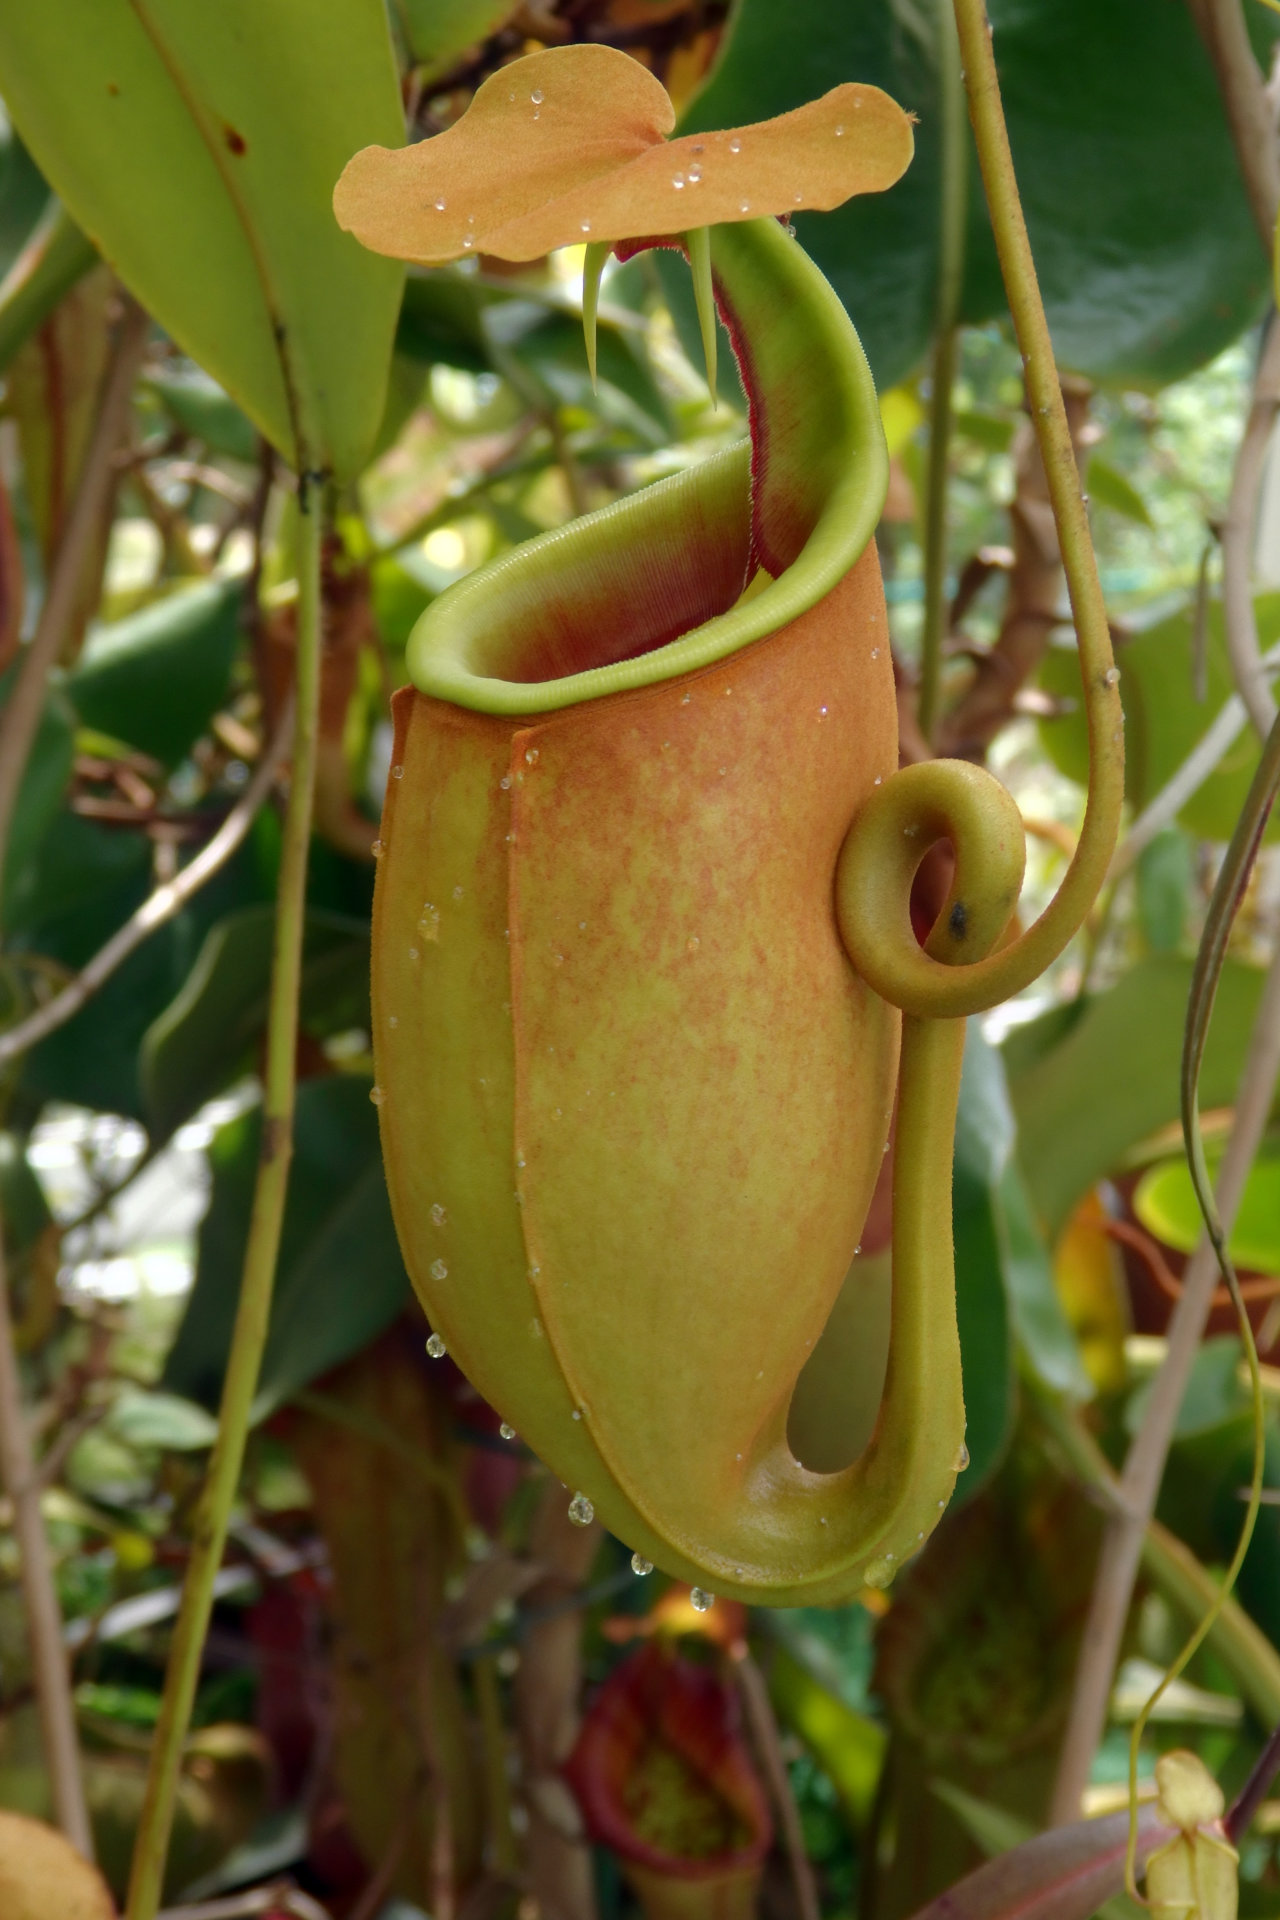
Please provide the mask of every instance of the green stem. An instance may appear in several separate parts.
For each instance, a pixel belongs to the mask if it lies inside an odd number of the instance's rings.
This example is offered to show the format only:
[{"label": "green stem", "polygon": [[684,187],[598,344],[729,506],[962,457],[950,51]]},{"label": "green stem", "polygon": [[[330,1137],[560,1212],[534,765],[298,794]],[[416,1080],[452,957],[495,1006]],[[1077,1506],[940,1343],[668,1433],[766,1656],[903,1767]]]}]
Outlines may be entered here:
[{"label": "green stem", "polygon": [[935,315],[935,341],[931,373],[929,451],[924,522],[924,606],[917,719],[926,741],[930,739],[937,716],[941,655],[946,630],[947,508],[953,388],[958,339],[957,320],[963,276],[967,199],[968,151],[959,45],[950,0],[939,0],[937,23],[938,81],[942,149],[938,281]]},{"label": "green stem", "polygon": [[159,1905],[185,1742],[200,1672],[201,1656],[241,1466],[268,1323],[292,1148],[297,1030],[306,880],[317,746],[321,635],[320,571],[323,515],[321,494],[309,476],[300,481],[298,551],[297,698],[290,793],[283,840],[270,994],[260,1159],[234,1330],[219,1416],[219,1430],[196,1515],[191,1554],[171,1650],[132,1869],[125,1920],[154,1920]]}]

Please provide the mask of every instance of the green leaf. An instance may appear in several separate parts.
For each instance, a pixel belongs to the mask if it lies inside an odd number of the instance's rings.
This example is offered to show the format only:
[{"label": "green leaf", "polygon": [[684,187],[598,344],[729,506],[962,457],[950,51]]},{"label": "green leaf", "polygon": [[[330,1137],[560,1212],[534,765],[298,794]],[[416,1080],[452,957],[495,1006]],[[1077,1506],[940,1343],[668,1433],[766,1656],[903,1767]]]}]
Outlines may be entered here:
[{"label": "green leaf", "polygon": [[1149,528],[1153,526],[1150,513],[1142,497],[1123,473],[1095,452],[1090,456],[1086,469],[1085,486],[1092,504],[1110,509],[1126,519]]},{"label": "green leaf", "polygon": [[[1052,1244],[1078,1200],[1099,1180],[1118,1169],[1133,1148],[1178,1120],[1182,1032],[1191,980],[1191,962],[1160,955],[1137,964],[1111,989],[1090,999],[1072,1021],[1058,1008],[1044,1018],[1046,1047],[1038,1048],[1035,1031],[1017,1030],[1006,1045],[1012,1103],[1018,1124],[1019,1158],[1039,1221]],[[1261,971],[1229,961],[1222,974],[1203,1068],[1203,1102],[1210,1107],[1233,1103],[1261,991]]]},{"label": "green leaf", "polygon": [[222,387],[199,368],[193,367],[185,371],[170,369],[148,375],[144,383],[161,401],[177,425],[202,442],[209,451],[248,463],[257,460],[259,441],[253,425]]},{"label": "green leaf", "polygon": [[[263,905],[247,907],[227,916],[209,931],[197,958],[175,999],[153,1022],[142,1039],[139,1072],[151,1126],[163,1138],[212,1095],[255,1066],[255,1052],[265,1030],[274,934],[274,908]],[[357,1026],[368,1027],[369,928],[365,922],[347,916],[311,910],[305,922],[300,1008],[301,1030],[315,1040]]]},{"label": "green leaf", "polygon": [[[346,1075],[303,1082],[299,1088],[294,1148],[271,1317],[254,1414],[260,1420],[301,1388],[362,1348],[395,1319],[411,1299],[387,1200],[369,1080]],[[237,1300],[259,1150],[261,1119],[257,1109],[218,1131],[211,1149],[213,1187],[209,1211],[200,1233],[196,1282],[164,1373],[163,1387],[212,1408],[217,1404]]]},{"label": "green leaf", "polygon": [[206,1409],[174,1394],[127,1387],[114,1399],[104,1425],[111,1438],[134,1449],[153,1448],[177,1451],[201,1450],[212,1446],[217,1434],[217,1422]]},{"label": "green leaf", "polygon": [[170,767],[180,761],[227,697],[238,630],[242,587],[237,581],[207,582],[164,598],[122,620],[94,629],[66,683],[67,690],[84,725],[137,748]]},{"label": "green leaf", "polygon": [[[1171,381],[1212,357],[1249,325],[1266,296],[1267,262],[1251,219],[1211,67],[1186,7],[1152,6],[1145,0],[991,0],[995,48],[1019,184],[1057,352],[1065,365],[1098,377],[1139,382]],[[881,385],[892,385],[921,361],[931,336],[938,262],[940,122],[930,8],[871,0],[836,7],[827,0],[739,0],[720,65],[681,123],[681,132],[739,124],[794,108],[844,78],[877,83],[919,116],[915,161],[895,188],[829,213],[799,215],[797,234],[844,298]],[[962,318],[977,323],[1005,310],[976,162],[970,166],[970,211]]]},{"label": "green leaf", "polygon": [[[74,728],[64,700],[55,694],[45,705],[19,787],[3,869],[3,918],[11,928],[38,882],[36,856],[60,808],[70,776],[74,755]],[[0,679],[0,707],[11,688],[16,668]]]},{"label": "green leaf", "polygon": [[[1192,613],[1185,609],[1153,625],[1127,641],[1119,652],[1120,688],[1126,722],[1126,795],[1135,811],[1141,811],[1165,785],[1209,729],[1234,689],[1227,652],[1221,601],[1213,599],[1207,608],[1204,701],[1198,700],[1194,690]],[[1255,732],[1246,724],[1210,776],[1179,812],[1179,820],[1193,836],[1219,841],[1230,839],[1262,752]],[[1079,671],[1074,651],[1053,647],[1045,657],[1039,679],[1043,690],[1071,704],[1062,716],[1040,722],[1040,740],[1059,771],[1082,784],[1087,776],[1087,735],[1080,699]],[[1280,593],[1267,593],[1254,600],[1260,640],[1264,651],[1280,637]],[[1271,821],[1266,838],[1280,837],[1280,820]]]},{"label": "green leaf", "polygon": [[1193,843],[1187,834],[1172,828],[1161,831],[1143,850],[1137,864],[1136,889],[1139,920],[1148,948],[1155,953],[1176,952],[1181,945],[1195,881]]},{"label": "green leaf", "polygon": [[444,71],[459,55],[493,35],[519,9],[518,0],[393,0],[394,15],[413,61],[435,71]]},{"label": "green leaf", "polygon": [[358,473],[379,425],[402,274],[397,264],[369,254],[336,227],[329,202],[334,182],[351,153],[370,142],[400,145],[404,123],[387,23],[380,0],[330,0],[319,10],[304,0],[218,0],[46,0],[0,13],[0,91],[37,160],[70,211],[129,287],[192,357],[208,369],[295,467],[332,466],[341,478]]},{"label": "green leaf", "polygon": [[97,251],[58,202],[51,197],[0,284],[0,371],[4,371],[23,346],[98,259]]},{"label": "green leaf", "polygon": [[50,1223],[52,1218],[40,1184],[26,1157],[25,1142],[16,1132],[0,1131],[0,1218],[4,1225],[6,1247],[11,1255],[23,1251],[33,1243]]},{"label": "green leaf", "polygon": [[884,1762],[887,1737],[884,1729],[867,1715],[854,1710],[837,1693],[824,1686],[786,1646],[777,1646],[767,1664],[770,1697],[782,1724],[803,1740],[834,1786],[856,1832],[864,1829],[870,1819]]}]

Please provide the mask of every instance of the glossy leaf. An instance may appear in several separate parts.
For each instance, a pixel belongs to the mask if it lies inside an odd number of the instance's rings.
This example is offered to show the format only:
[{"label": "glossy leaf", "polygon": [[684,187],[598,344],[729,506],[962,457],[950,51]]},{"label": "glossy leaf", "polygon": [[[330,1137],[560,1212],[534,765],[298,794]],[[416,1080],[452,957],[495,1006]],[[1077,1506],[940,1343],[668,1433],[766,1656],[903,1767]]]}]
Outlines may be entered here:
[{"label": "glossy leaf", "polygon": [[[271,1319],[255,1405],[255,1418],[262,1418],[301,1388],[361,1349],[394,1320],[411,1298],[387,1203],[368,1079],[344,1075],[303,1082],[299,1089],[295,1141]],[[217,1405],[235,1310],[260,1142],[260,1115],[257,1109],[218,1130],[210,1151],[214,1191],[200,1232],[195,1286],[165,1368],[163,1387],[208,1407]]]},{"label": "glossy leaf", "polygon": [[0,372],[8,367],[14,356],[49,317],[76,284],[99,260],[95,249],[58,201],[51,199],[0,283]]},{"label": "glossy leaf", "polygon": [[400,103],[386,21],[379,0],[336,0],[319,12],[298,0],[260,7],[238,0],[212,7],[186,0],[50,0],[46,5],[8,9],[0,23],[0,89],[34,155],[73,215],[134,293],[188,352],[211,372],[294,465],[333,466],[342,477],[359,470],[378,428],[400,284],[398,271],[368,256],[334,228],[328,204],[333,183],[351,153],[366,142],[401,138]]},{"label": "glossy leaf", "polygon": [[[1191,979],[1191,963],[1161,955],[1135,965],[1110,989],[1086,1002],[1075,1018],[1059,1009],[1014,1034],[1006,1044],[1011,1098],[1018,1125],[1018,1153],[1040,1224],[1052,1241],[1079,1198],[1100,1179],[1118,1168],[1132,1148],[1178,1120],[1181,1037]],[[1261,972],[1237,962],[1228,962],[1221,980],[1204,1063],[1202,1097],[1205,1107],[1232,1104],[1249,1042],[1261,988]]]},{"label": "glossy leaf", "polygon": [[480,85],[460,121],[432,140],[393,151],[371,146],[350,161],[334,194],[338,223],[380,254],[426,264],[455,260],[471,250],[515,261],[532,260],[560,246],[647,238],[810,207],[831,208],[858,194],[881,192],[900,176],[912,156],[912,132],[907,116],[879,89],[841,84],[779,119],[687,139],[668,139],[676,117],[665,87],[639,62],[609,46],[584,43],[545,50],[499,70]]},{"label": "glossy leaf", "polygon": [[[1213,357],[1249,323],[1265,296],[1268,266],[1252,222],[1208,58],[1186,8],[1152,6],[1143,0],[991,0],[995,49],[1019,184],[1057,351],[1064,364],[1099,377],[1143,382],[1172,380]],[[720,65],[681,123],[684,134],[786,111],[843,77],[878,84],[919,117],[916,160],[903,180],[881,199],[862,200],[820,220],[799,216],[799,237],[841,294],[862,335],[879,381],[890,386],[922,360],[933,328],[939,218],[940,121],[930,9],[867,1],[834,7],[825,0],[740,0]],[[963,318],[974,323],[1003,311],[1003,297],[975,162],[972,166]],[[1255,8],[1254,30],[1269,37],[1272,24]]]},{"label": "glossy leaf", "polygon": [[[1195,692],[1193,616],[1190,610],[1180,611],[1133,636],[1119,652],[1120,690],[1126,718],[1126,794],[1134,810],[1141,810],[1168,781],[1210,727],[1234,688],[1226,647],[1221,601],[1214,599],[1208,605],[1204,701]],[[1260,758],[1260,744],[1251,726],[1245,725],[1214,771],[1182,809],[1178,817],[1191,834],[1220,842],[1230,838]],[[1069,702],[1071,711],[1039,723],[1042,742],[1054,763],[1073,780],[1083,781],[1088,766],[1084,715],[1079,709],[1079,673],[1073,652],[1055,648],[1047,654],[1039,679],[1044,690]],[[1280,638],[1280,593],[1269,593],[1256,598],[1255,611],[1263,650]],[[1280,821],[1268,826],[1268,838],[1280,835]]]},{"label": "glossy leaf", "polygon": [[252,423],[221,387],[198,367],[186,371],[167,370],[146,375],[145,386],[158,397],[175,422],[212,452],[248,463],[257,459],[259,440]]},{"label": "glossy leaf", "polygon": [[[37,854],[58,813],[71,772],[74,753],[73,718],[64,700],[55,695],[45,707],[19,789],[4,863],[2,904],[5,924],[12,930],[38,883],[36,868]],[[15,669],[0,679],[0,706],[8,693]]]},{"label": "glossy leaf", "polygon": [[[149,1028],[142,1041],[139,1070],[150,1122],[163,1138],[206,1099],[254,1067],[265,1029],[274,931],[274,910],[266,904],[244,908],[220,921],[209,931],[179,994]],[[301,1031],[313,1040],[368,1024],[368,925],[349,917],[313,910],[308,913],[304,932],[300,1012]]]},{"label": "glossy leaf", "polygon": [[883,1727],[868,1715],[858,1712],[818,1680],[792,1653],[781,1647],[768,1662],[769,1692],[782,1723],[805,1743],[835,1787],[855,1830],[864,1829],[871,1815],[884,1761],[886,1737]]},{"label": "glossy leaf", "polygon": [[438,72],[470,48],[488,39],[519,9],[518,0],[393,0],[392,13],[401,30],[411,60]]},{"label": "glossy leaf", "polygon": [[237,581],[203,583],[168,596],[119,621],[98,627],[91,635],[65,687],[83,725],[133,747],[172,767],[185,755],[227,697],[238,631],[243,588]]}]

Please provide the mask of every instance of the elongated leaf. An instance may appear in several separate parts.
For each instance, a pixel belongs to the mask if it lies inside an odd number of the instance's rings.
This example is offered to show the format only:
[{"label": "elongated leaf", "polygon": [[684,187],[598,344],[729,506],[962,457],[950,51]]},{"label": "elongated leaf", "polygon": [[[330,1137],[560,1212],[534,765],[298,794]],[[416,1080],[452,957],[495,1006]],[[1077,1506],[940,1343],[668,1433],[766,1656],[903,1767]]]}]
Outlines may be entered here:
[{"label": "elongated leaf", "polygon": [[352,152],[372,140],[400,144],[404,131],[387,24],[379,0],[330,0],[320,9],[299,0],[218,0],[48,0],[47,4],[6,8],[0,18],[0,89],[33,153],[73,215],[121,277],[191,355],[207,367],[294,465],[333,466],[342,477],[359,470],[378,428],[401,278],[399,268],[368,255],[335,227],[330,210],[332,185]]},{"label": "elongated leaf", "polygon": [[[1041,1834],[998,1856],[919,1911],[914,1920],[1090,1920],[1100,1906],[1123,1889],[1128,1812],[1093,1821],[1084,1821]],[[1171,1838],[1174,1830],[1160,1826],[1152,1809],[1144,1809],[1140,1817],[1138,1855],[1140,1866],[1157,1847]]]},{"label": "elongated leaf", "polygon": [[[38,882],[36,867],[38,851],[57,814],[71,771],[73,756],[73,718],[62,699],[55,697],[44,709],[20,787],[3,870],[3,907],[5,923],[12,929]],[[13,679],[13,670],[0,680],[0,706],[6,697]]]},{"label": "elongated leaf", "polygon": [[[411,1297],[390,1214],[367,1078],[339,1076],[304,1082],[299,1089],[294,1153],[271,1318],[254,1415],[260,1419],[300,1388],[360,1350],[401,1312]],[[213,1195],[200,1236],[196,1283],[162,1380],[166,1389],[210,1407],[217,1404],[235,1310],[259,1151],[260,1115],[257,1109],[218,1131],[212,1150]]]},{"label": "elongated leaf", "polygon": [[[179,993],[143,1036],[139,1070],[151,1124],[162,1137],[222,1087],[255,1065],[254,1051],[265,1030],[274,929],[274,909],[263,904],[232,913],[211,929]],[[368,1023],[369,930],[366,923],[346,916],[311,910],[306,919],[300,1006],[301,1030],[313,1039]]]},{"label": "elongated leaf", "polygon": [[[1116,1169],[1131,1149],[1178,1119],[1181,1030],[1191,983],[1191,963],[1159,955],[1134,966],[1113,988],[1089,1001],[1073,1021],[1058,1009],[1030,1028],[1015,1031],[1006,1045],[1012,1102],[1019,1129],[1019,1158],[1041,1227],[1053,1241],[1079,1198],[1099,1179]],[[1224,970],[1204,1064],[1204,1100],[1209,1106],[1233,1101],[1259,998],[1262,974],[1234,960]]]},{"label": "elongated leaf", "polygon": [[137,748],[170,766],[178,762],[200,734],[228,693],[242,590],[237,582],[209,582],[168,597],[91,635],[66,688],[84,725]]}]

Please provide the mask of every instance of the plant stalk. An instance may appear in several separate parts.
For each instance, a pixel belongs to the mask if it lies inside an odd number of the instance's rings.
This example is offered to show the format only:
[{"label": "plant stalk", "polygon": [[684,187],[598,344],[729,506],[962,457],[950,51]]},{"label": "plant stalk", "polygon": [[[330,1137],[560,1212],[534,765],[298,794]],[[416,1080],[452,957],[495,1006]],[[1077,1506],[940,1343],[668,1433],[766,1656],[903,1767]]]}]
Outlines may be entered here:
[{"label": "plant stalk", "polygon": [[82,1782],[76,1720],[63,1633],[63,1624],[41,1509],[42,1478],[36,1465],[21,1402],[20,1381],[14,1345],[3,1246],[0,1233],[0,1470],[13,1507],[15,1533],[19,1547],[21,1585],[45,1758],[51,1782],[56,1821],[73,1846],[88,1859],[93,1859],[92,1835]]},{"label": "plant stalk", "polygon": [[218,1433],[196,1515],[191,1554],[171,1650],[129,1886],[125,1920],[154,1920],[159,1906],[185,1741],[199,1678],[201,1657],[213,1602],[213,1584],[221,1562],[266,1337],[291,1157],[296,1084],[296,1051],[307,867],[317,753],[322,613],[321,599],[322,493],[313,476],[299,481],[297,679],[291,781],[283,840],[269,1004],[262,1135],[260,1158],[234,1331],[220,1409]]},{"label": "plant stalk", "polygon": [[941,147],[939,270],[935,314],[935,341],[931,371],[929,446],[924,523],[924,606],[917,713],[921,734],[930,741],[937,715],[942,649],[947,629],[947,507],[953,388],[958,346],[957,318],[963,277],[967,207],[968,153],[963,81],[955,19],[950,0],[938,0],[937,39]]}]

